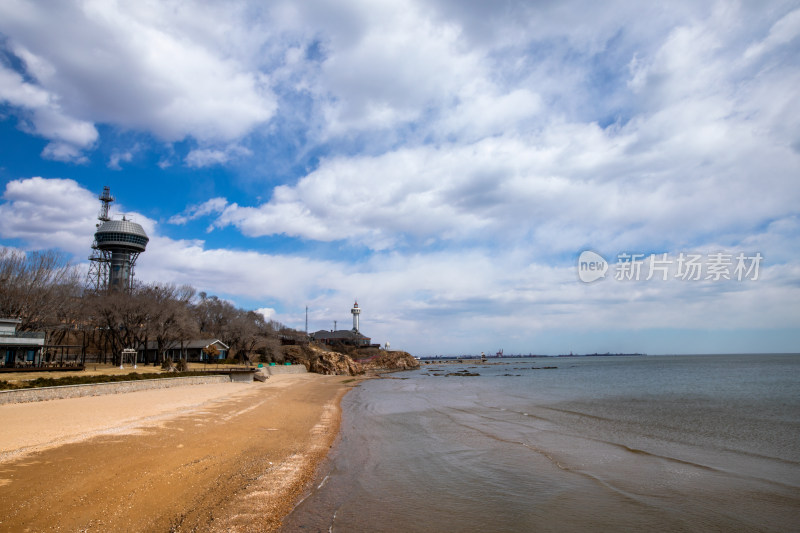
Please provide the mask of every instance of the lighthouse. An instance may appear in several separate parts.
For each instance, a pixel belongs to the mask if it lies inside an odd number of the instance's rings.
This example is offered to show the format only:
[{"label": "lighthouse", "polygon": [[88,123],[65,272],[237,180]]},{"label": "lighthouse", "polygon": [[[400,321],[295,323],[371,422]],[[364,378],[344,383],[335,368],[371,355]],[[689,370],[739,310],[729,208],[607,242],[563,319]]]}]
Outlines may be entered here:
[{"label": "lighthouse", "polygon": [[353,316],[353,327],[349,330],[336,330],[336,321],[334,321],[334,330],[320,330],[311,334],[312,339],[327,345],[337,345],[341,344],[362,347],[374,346],[379,348],[379,345],[371,345],[371,339],[361,334],[359,324],[359,317],[361,310],[356,299],[351,309],[351,313]]},{"label": "lighthouse", "polygon": [[357,333],[359,332],[359,316],[361,311],[356,300],[352,309],[351,308],[351,313],[353,316],[353,331]]}]

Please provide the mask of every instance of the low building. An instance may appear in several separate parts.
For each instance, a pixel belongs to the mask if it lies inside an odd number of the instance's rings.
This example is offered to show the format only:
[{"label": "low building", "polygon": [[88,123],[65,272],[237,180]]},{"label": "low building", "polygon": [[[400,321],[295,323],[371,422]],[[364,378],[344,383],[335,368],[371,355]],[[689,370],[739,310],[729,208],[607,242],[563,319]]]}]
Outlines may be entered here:
[{"label": "low building", "polygon": [[310,335],[311,340],[327,345],[335,345],[339,344],[360,347],[379,347],[379,344],[375,345],[371,345],[371,339],[360,333],[359,318],[362,311],[356,300],[351,311],[353,318],[353,328],[350,330],[320,330]]},{"label": "low building", "polygon": [[[174,361],[184,358],[189,362],[205,362],[209,358],[203,350],[215,345],[219,353],[216,359],[220,360],[227,359],[230,347],[218,339],[193,339],[179,343],[172,344],[164,353],[165,357]],[[151,360],[156,360],[158,347],[156,341],[148,341],[147,346],[141,345],[138,349],[140,361]]]},{"label": "low building", "polygon": [[340,344],[364,347],[371,345],[371,338],[367,337],[360,333],[353,330],[339,330],[333,331],[321,330],[311,334],[312,340],[328,345]]},{"label": "low building", "polygon": [[30,367],[38,366],[42,363],[43,349],[45,342],[45,332],[17,332],[16,330],[21,321],[20,319],[6,318],[0,318],[0,356],[2,356],[2,366],[11,368]]}]

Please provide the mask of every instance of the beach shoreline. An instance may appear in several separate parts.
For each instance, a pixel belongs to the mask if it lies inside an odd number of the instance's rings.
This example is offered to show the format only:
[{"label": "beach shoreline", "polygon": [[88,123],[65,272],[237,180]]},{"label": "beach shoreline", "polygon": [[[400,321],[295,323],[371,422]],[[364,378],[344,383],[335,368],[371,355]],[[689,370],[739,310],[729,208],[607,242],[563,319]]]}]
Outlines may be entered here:
[{"label": "beach shoreline", "polygon": [[356,382],[351,377],[304,374],[272,376],[267,383],[237,383],[190,386],[105,396],[0,406],[0,416],[4,429],[0,438],[0,531],[104,531],[108,530],[149,531],[275,531],[302,495],[337,436],[341,419],[340,399]]}]

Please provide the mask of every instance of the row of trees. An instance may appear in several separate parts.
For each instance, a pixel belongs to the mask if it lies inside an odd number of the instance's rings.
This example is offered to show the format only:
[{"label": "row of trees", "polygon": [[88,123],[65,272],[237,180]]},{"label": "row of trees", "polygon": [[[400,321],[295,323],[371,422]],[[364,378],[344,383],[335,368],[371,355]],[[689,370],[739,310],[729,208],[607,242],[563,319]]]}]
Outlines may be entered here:
[{"label": "row of trees", "polygon": [[265,318],[258,313],[237,308],[229,302],[196,290],[189,285],[177,286],[170,284],[138,284],[128,292],[115,291],[95,292],[84,290],[82,274],[61,253],[53,251],[27,253],[0,247],[0,316],[21,319],[20,331],[44,331],[47,335],[46,343],[52,345],[79,344],[105,360],[108,356],[118,358],[123,348],[137,347],[149,342],[156,345],[156,356],[147,363],[160,364],[168,350],[181,346],[182,341],[199,338],[217,338],[230,347],[229,358],[269,361],[277,353],[281,337],[300,338],[302,333]]}]

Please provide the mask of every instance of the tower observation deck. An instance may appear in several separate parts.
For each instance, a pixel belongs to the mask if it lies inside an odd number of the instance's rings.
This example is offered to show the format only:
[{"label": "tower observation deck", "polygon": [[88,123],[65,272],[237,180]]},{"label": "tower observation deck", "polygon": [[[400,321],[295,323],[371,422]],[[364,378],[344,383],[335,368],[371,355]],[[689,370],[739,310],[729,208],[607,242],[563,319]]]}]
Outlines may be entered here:
[{"label": "tower observation deck", "polygon": [[98,218],[101,222],[97,226],[92,247],[93,251],[90,257],[90,266],[87,284],[87,288],[97,291],[106,290],[129,290],[133,285],[135,263],[140,253],[144,252],[149,239],[141,225],[127,219],[123,216],[122,220],[111,220],[108,214],[108,205],[115,200],[109,193],[109,188],[105,187],[103,193],[99,198],[103,204]]}]

